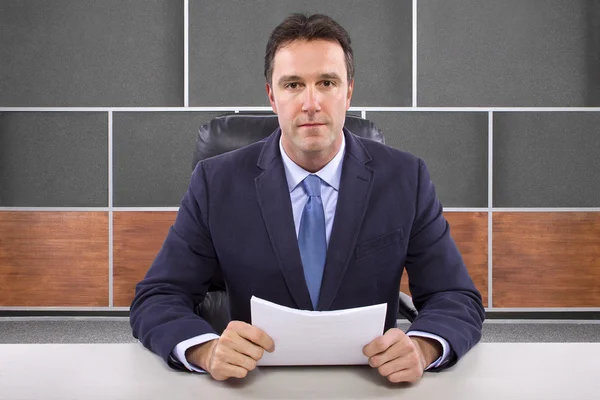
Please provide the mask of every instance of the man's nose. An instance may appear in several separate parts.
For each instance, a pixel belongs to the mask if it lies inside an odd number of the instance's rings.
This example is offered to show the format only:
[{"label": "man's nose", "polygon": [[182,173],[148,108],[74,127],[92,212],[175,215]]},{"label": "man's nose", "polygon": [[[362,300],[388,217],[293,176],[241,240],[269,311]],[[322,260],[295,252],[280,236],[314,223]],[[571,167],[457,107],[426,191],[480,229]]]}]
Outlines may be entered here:
[{"label": "man's nose", "polygon": [[308,88],[304,91],[303,104],[302,110],[306,112],[312,113],[320,110],[319,95],[318,91],[313,87],[306,87]]}]

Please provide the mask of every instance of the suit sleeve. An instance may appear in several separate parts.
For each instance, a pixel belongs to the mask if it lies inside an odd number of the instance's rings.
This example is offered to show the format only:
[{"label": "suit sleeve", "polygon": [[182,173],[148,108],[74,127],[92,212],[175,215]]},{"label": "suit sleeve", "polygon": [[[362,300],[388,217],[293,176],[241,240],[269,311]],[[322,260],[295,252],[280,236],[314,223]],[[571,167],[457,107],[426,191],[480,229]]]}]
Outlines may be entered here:
[{"label": "suit sleeve", "polygon": [[449,362],[443,365],[440,369],[452,366],[480,340],[485,313],[480,293],[476,289],[453,239],[450,234],[450,227],[443,215],[443,208],[436,196],[435,189],[424,161],[419,159],[416,210],[408,245],[406,268],[409,278],[409,286],[415,306],[419,313],[409,330],[428,332],[442,337],[450,344],[451,350]]},{"label": "suit sleeve", "polygon": [[134,337],[139,339],[144,346],[163,358],[168,365],[176,369],[186,369],[179,363],[174,362],[170,355],[177,344],[192,337],[216,332],[207,322],[194,313],[195,306],[201,302],[205,296],[218,264],[207,223],[208,205],[205,174],[202,163],[199,163],[192,174],[189,187],[182,200],[174,224],[170,228],[163,245],[143,280],[136,285],[136,292],[130,310],[130,321]]}]

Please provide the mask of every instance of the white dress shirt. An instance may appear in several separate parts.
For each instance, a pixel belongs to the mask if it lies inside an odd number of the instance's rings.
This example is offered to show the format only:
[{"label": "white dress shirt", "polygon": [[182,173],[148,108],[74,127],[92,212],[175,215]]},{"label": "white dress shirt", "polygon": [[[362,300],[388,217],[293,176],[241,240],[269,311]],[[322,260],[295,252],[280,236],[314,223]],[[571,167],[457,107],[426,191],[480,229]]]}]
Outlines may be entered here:
[{"label": "white dress shirt", "polygon": [[[320,170],[314,173],[321,179],[321,197],[324,209],[326,228],[326,240],[329,244],[337,202],[342,170],[342,162],[345,152],[345,140],[344,136],[341,146],[335,157]],[[290,195],[296,234],[298,236],[299,229],[302,212],[308,198],[301,183],[310,173],[299,166],[291,160],[284,150],[280,139],[279,144],[284,166],[286,178]],[[192,371],[205,372],[204,370],[190,364],[185,357],[185,352],[191,347],[218,338],[216,334],[203,334],[179,343],[174,350],[174,356],[187,368]],[[434,339],[441,343],[443,350],[442,356],[427,367],[426,369],[437,367],[448,361],[450,346],[446,340],[436,335],[427,332],[417,331],[409,331],[406,335],[424,337]]]}]

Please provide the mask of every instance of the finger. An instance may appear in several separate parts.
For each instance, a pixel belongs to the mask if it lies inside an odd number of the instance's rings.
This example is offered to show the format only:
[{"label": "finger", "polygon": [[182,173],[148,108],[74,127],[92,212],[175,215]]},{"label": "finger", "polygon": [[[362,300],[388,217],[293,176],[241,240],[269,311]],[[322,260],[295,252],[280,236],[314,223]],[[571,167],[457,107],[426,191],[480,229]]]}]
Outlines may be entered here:
[{"label": "finger", "polygon": [[[211,372],[218,371],[222,374],[226,375],[225,371],[231,371],[231,366],[242,368],[247,371],[255,370],[257,364],[255,360],[248,356],[225,346],[217,346],[213,359],[211,367]],[[230,375],[234,377],[238,375]]]},{"label": "finger", "polygon": [[248,371],[251,371],[255,369],[257,365],[257,360],[256,360],[245,354],[236,351],[231,349],[226,350],[225,355],[227,363],[233,365],[241,367]]},{"label": "finger", "polygon": [[238,366],[229,364],[224,364],[216,368],[211,369],[211,375],[215,380],[222,381],[232,377],[239,378],[243,378],[247,376],[248,370]]},{"label": "finger", "polygon": [[396,328],[392,328],[383,335],[375,339],[368,344],[363,348],[363,354],[368,357],[371,357],[377,354],[381,353],[385,351],[395,343],[401,340],[405,336],[404,332]]},{"label": "finger", "polygon": [[422,371],[421,365],[418,359],[415,357],[406,356],[408,357],[399,358],[395,359],[384,364],[377,368],[378,372],[383,376],[388,377],[396,372],[400,372],[405,370],[412,371],[416,373],[416,371]]},{"label": "finger", "polygon": [[250,341],[240,336],[237,332],[230,331],[228,332],[224,332],[220,339],[220,343],[221,345],[231,349],[236,352],[246,355],[257,361],[261,359],[264,353],[264,349]]},{"label": "finger", "polygon": [[401,358],[410,355],[411,352],[416,352],[413,344],[408,337],[403,337],[400,341],[393,344],[393,345],[383,352],[370,357],[369,358],[369,365],[372,367],[377,368],[386,363],[398,358]]},{"label": "finger", "polygon": [[387,376],[388,381],[395,383],[407,382],[411,383],[415,383],[419,381],[422,377],[423,373],[416,370],[411,370],[405,369],[407,370],[401,370]]},{"label": "finger", "polygon": [[242,337],[254,343],[269,352],[274,352],[274,343],[272,339],[261,329],[246,323],[239,321],[235,321],[229,324],[231,325],[233,324],[232,328]]}]

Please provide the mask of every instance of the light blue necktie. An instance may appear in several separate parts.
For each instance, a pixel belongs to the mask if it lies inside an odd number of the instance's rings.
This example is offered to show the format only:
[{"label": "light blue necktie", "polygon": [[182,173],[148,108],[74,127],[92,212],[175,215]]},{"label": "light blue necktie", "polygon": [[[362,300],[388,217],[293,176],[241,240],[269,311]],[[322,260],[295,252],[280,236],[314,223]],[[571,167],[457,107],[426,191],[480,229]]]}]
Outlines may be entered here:
[{"label": "light blue necktie", "polygon": [[326,257],[327,246],[326,239],[326,229],[324,211],[321,195],[320,178],[315,175],[309,175],[303,180],[303,185],[308,197],[308,199],[302,213],[298,237],[298,243],[304,271],[304,274],[314,310],[316,309],[318,301],[323,273]]}]

